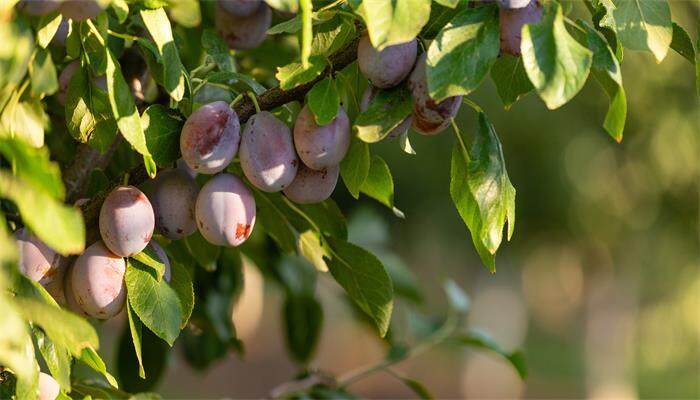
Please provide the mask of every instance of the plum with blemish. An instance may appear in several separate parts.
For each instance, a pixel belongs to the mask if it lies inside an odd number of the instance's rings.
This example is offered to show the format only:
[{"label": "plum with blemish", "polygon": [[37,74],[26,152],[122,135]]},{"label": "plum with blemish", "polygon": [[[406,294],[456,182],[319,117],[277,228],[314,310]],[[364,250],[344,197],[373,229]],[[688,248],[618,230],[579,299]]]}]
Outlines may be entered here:
[{"label": "plum with blemish", "polygon": [[234,157],[238,149],[240,138],[240,125],[238,117],[234,110],[226,102],[218,101],[201,106],[189,116],[182,129],[180,140],[180,146],[182,157],[190,168],[198,173],[213,174],[221,171],[227,167]]},{"label": "plum with blemish", "polygon": [[363,75],[375,86],[379,88],[389,88],[395,86],[405,79],[411,71],[416,61],[417,49],[417,38],[405,43],[385,47],[380,52],[372,46],[368,35],[364,35],[359,42],[357,53],[358,66]]},{"label": "plum with blemish", "polygon": [[40,371],[38,379],[38,400],[55,400],[58,396],[60,391],[60,387],[56,380],[52,376]]},{"label": "plum with blemish", "polygon": [[262,0],[218,0],[218,4],[227,12],[233,15],[240,17],[245,17],[249,16],[259,8],[262,3]]},{"label": "plum with blemish", "polygon": [[442,131],[449,125],[451,120],[457,113],[461,104],[461,96],[450,97],[439,102],[430,97],[428,89],[426,74],[426,55],[424,52],[419,58],[414,69],[409,78],[408,84],[412,94],[413,100],[413,120],[412,125],[415,130],[424,135],[434,135]]},{"label": "plum with blemish", "polygon": [[164,269],[163,278],[166,282],[170,282],[171,276],[171,266],[169,260],[165,251],[157,242],[151,241],[148,246],[156,253],[160,260],[164,265]]},{"label": "plum with blemish", "polygon": [[261,3],[250,15],[242,17],[231,13],[222,7],[221,3],[217,3],[215,13],[215,25],[218,32],[231,49],[251,49],[259,46],[265,39],[272,20],[272,13],[270,8],[263,2],[259,2]]},{"label": "plum with blemish", "polygon": [[322,170],[314,170],[309,168],[304,165],[301,165],[294,180],[283,192],[288,198],[296,203],[305,204],[317,203],[325,200],[331,196],[336,186],[339,174],[339,166],[334,166],[328,167]]},{"label": "plum with blemish", "polygon": [[321,126],[317,125],[313,114],[306,104],[297,116],[294,127],[294,144],[300,159],[309,168],[319,170],[338,165],[346,155],[350,142],[350,126],[348,117],[342,106],[339,107],[338,114],[330,123]]},{"label": "plum with blemish", "polygon": [[158,173],[154,183],[150,200],[154,210],[156,226],[160,233],[171,240],[178,240],[193,233],[197,228],[194,213],[194,208],[199,188],[193,177],[183,170],[177,168]]},{"label": "plum with blemish", "polygon": [[255,199],[250,191],[241,180],[232,174],[222,173],[209,180],[201,189],[196,202],[196,216],[198,229],[204,238],[212,244],[224,246],[238,246],[247,240],[254,226],[256,216]]},{"label": "plum with blemish", "polygon": [[288,126],[267,111],[263,111],[249,118],[241,140],[239,154],[241,166],[245,175],[252,184],[259,189],[268,192],[276,192],[281,190],[292,182],[296,174],[299,161],[296,155],[291,132]]},{"label": "plum with blemish", "polygon": [[[408,131],[411,126],[413,119],[413,115],[409,114],[405,119],[387,134],[386,138],[392,139],[398,137],[404,133]],[[363,93],[360,103],[360,112],[364,112],[368,109],[369,105],[378,92],[378,89],[370,85],[369,85]]]},{"label": "plum with blemish", "polygon": [[515,56],[521,56],[521,47],[522,29],[524,25],[539,22],[542,16],[543,7],[535,0],[531,0],[525,7],[512,9],[502,8],[499,11],[500,47],[501,52]]},{"label": "plum with blemish", "polygon": [[120,186],[113,190],[105,199],[100,210],[99,221],[100,233],[105,245],[116,255],[122,257],[128,257],[136,254],[143,250],[151,239],[154,230],[155,220],[153,208],[150,202],[143,192],[132,186]]},{"label": "plum with blemish", "polygon": [[60,12],[64,17],[79,21],[96,18],[102,10],[102,7],[98,1],[94,0],[62,0],[59,9]]},{"label": "plum with blemish", "polygon": [[84,311],[77,301],[75,297],[73,288],[72,283],[72,274],[73,266],[70,266],[67,270],[64,277],[64,287],[65,303],[68,309],[77,314],[86,317],[90,317],[90,315]]},{"label": "plum with blemish", "polygon": [[123,308],[126,298],[126,289],[124,279],[126,264],[125,260],[108,249],[103,242],[98,241],[86,249],[82,255],[78,257],[71,271],[70,279],[72,294],[79,308],[88,315],[100,319],[108,319],[117,315]]}]

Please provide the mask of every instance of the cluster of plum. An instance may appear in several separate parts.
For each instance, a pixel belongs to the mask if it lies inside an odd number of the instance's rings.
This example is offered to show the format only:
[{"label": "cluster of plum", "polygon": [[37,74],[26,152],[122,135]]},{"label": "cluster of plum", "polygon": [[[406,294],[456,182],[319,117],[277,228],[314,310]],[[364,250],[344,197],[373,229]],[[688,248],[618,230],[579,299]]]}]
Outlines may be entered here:
[{"label": "cluster of plum", "polygon": [[499,8],[500,48],[501,52],[515,56],[521,56],[521,47],[520,49],[522,27],[526,24],[537,23],[541,19],[543,7],[538,0],[496,0]]}]

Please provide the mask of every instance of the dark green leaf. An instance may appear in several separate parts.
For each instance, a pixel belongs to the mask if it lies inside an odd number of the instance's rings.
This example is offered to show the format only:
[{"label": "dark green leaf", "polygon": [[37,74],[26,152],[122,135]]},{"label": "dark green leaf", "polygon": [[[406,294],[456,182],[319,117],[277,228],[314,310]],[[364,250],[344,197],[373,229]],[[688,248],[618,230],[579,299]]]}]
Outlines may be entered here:
[{"label": "dark green leaf", "polygon": [[438,101],[455,96],[469,94],[479,86],[497,58],[500,50],[499,37],[498,8],[495,4],[472,8],[465,8],[450,21],[440,32],[427,50],[426,75],[431,97]]},{"label": "dark green leaf", "polygon": [[302,67],[301,63],[292,63],[282,67],[277,68],[276,78],[280,81],[280,88],[284,90],[288,90],[304,83],[310,82],[322,73],[326,67],[326,61],[325,57],[316,55],[309,58],[309,67],[305,69]]},{"label": "dark green leaf", "polygon": [[670,47],[686,59],[693,64],[695,64],[695,50],[691,39],[687,32],[680,26],[674,22],[673,25],[673,32],[672,41]]},{"label": "dark green leaf", "polygon": [[71,365],[71,358],[70,354],[66,349],[55,345],[40,329],[35,329],[34,334],[40,352],[51,374],[58,383],[62,390],[70,393],[71,387],[70,381]]},{"label": "dark green leaf", "polygon": [[474,330],[456,338],[457,341],[462,344],[492,351],[506,359],[516,370],[521,378],[526,380],[528,373],[523,354],[519,351],[511,352],[505,352],[490,336],[480,331]]},{"label": "dark green leaf", "polygon": [[380,261],[373,255],[360,247],[351,244],[341,240],[329,237],[328,241],[332,250],[332,256],[327,261],[328,268],[335,279],[346,291],[351,299],[373,320],[377,327],[381,336],[385,336],[388,330],[393,306],[393,286],[390,278]]},{"label": "dark green leaf", "polygon": [[105,364],[103,360],[93,348],[87,347],[89,348],[84,348],[79,359],[82,362],[105,377],[109,384],[113,386],[114,388],[118,388],[118,384],[115,378],[108,372]]},{"label": "dark green leaf", "polygon": [[140,15],[158,50],[159,60],[163,67],[163,85],[166,90],[175,101],[179,101],[183,98],[185,90],[185,81],[184,70],[173,37],[169,19],[163,8],[152,10],[141,10]]},{"label": "dark green leaf", "polygon": [[257,211],[256,215],[257,223],[263,227],[266,233],[272,237],[283,252],[291,253],[295,252],[298,233],[288,219],[287,215],[289,211],[280,194],[266,193],[257,190],[253,190],[256,201]]},{"label": "dark green leaf", "polygon": [[177,260],[171,260],[171,266],[172,267],[170,285],[175,291],[180,301],[182,312],[182,320],[180,325],[180,329],[184,329],[191,315],[194,305],[194,295],[192,279],[187,269]]},{"label": "dark green leaf", "polygon": [[179,139],[183,124],[182,120],[175,111],[169,109],[162,105],[156,104],[148,107],[141,116],[141,121],[146,137],[147,146],[156,164],[162,167],[169,166],[180,157]]},{"label": "dark green leaf", "polygon": [[369,147],[367,143],[353,136],[348,152],[340,164],[340,173],[347,189],[354,198],[359,198],[360,188],[369,174],[370,164],[370,156]]},{"label": "dark green leaf", "polygon": [[318,125],[324,125],[328,124],[334,120],[338,114],[340,104],[340,100],[335,80],[329,77],[316,83],[311,90],[307,93],[306,98],[307,104],[312,112],[315,120]]},{"label": "dark green leaf", "polygon": [[161,280],[163,276],[165,269],[165,265],[153,248],[150,246],[146,246],[141,252],[134,255],[131,258],[138,261],[147,267],[147,271],[157,280]]},{"label": "dark green leaf", "polygon": [[379,141],[386,137],[390,132],[404,121],[411,113],[413,109],[412,97],[410,91],[406,85],[400,85],[394,88],[386,90],[378,90],[376,95],[373,97],[366,110],[359,115],[354,122],[354,129],[357,133],[357,137],[368,143],[374,143]]},{"label": "dark green leaf", "polygon": [[125,327],[120,338],[117,351],[117,371],[123,390],[134,393],[147,391],[153,389],[165,372],[167,358],[169,347],[149,330],[144,330],[141,339],[142,340],[143,360],[143,366],[144,374],[141,376],[140,365],[138,369],[136,366],[142,361],[136,357],[138,353],[134,353],[134,344],[132,344],[132,336],[128,327]]},{"label": "dark green leaf", "polygon": [[187,248],[192,256],[203,269],[211,271],[216,269],[216,261],[219,257],[221,251],[220,247],[213,245],[204,239],[198,231],[184,238],[184,241]]},{"label": "dark green leaf", "polygon": [[360,189],[361,192],[373,198],[391,209],[397,217],[403,218],[403,213],[394,206],[394,187],[392,175],[386,162],[380,156],[373,155],[371,159],[369,172],[365,180]]},{"label": "dark green leaf", "polygon": [[34,94],[40,97],[53,94],[58,90],[58,79],[55,66],[49,51],[39,48],[35,52],[30,65],[29,69],[31,80],[31,89]]},{"label": "dark green leaf", "polygon": [[220,70],[234,72],[236,71],[235,63],[228,46],[220,36],[212,29],[205,29],[202,34],[202,45],[214,62],[216,63]]},{"label": "dark green leaf", "polygon": [[57,163],[50,161],[49,152],[47,148],[33,148],[21,141],[14,139],[8,139],[0,138],[0,153],[12,166],[18,177],[26,183],[36,188],[45,192],[54,198],[60,200],[64,198],[65,191],[61,179],[60,169]]},{"label": "dark green leaf", "polygon": [[505,109],[509,109],[514,103],[533,89],[533,86],[528,77],[524,67],[521,57],[516,57],[506,54],[502,54],[492,67],[490,75],[496,87],[499,96],[504,105]]},{"label": "dark green leaf", "polygon": [[311,295],[294,295],[288,294],[285,301],[283,311],[287,346],[292,356],[296,361],[303,362],[307,362],[312,355],[316,347],[321,330],[323,321],[323,311],[320,303]]}]

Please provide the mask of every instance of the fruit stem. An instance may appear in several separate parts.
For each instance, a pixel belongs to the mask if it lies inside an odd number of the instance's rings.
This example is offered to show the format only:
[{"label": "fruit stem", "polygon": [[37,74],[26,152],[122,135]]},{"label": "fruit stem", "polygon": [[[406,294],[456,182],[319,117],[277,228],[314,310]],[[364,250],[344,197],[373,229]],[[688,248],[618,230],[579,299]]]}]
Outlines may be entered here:
[{"label": "fruit stem", "polygon": [[123,186],[128,186],[130,177],[130,173],[128,172],[124,175],[123,179],[122,184],[123,182]]},{"label": "fruit stem", "polygon": [[235,104],[239,102],[243,97],[244,96],[243,94],[239,94],[239,95],[235,97],[231,103],[229,103],[230,107],[233,108],[234,108]]},{"label": "fruit stem", "polygon": [[261,112],[261,110],[256,97],[254,93],[249,91],[247,94],[251,99],[254,105],[257,114]]}]

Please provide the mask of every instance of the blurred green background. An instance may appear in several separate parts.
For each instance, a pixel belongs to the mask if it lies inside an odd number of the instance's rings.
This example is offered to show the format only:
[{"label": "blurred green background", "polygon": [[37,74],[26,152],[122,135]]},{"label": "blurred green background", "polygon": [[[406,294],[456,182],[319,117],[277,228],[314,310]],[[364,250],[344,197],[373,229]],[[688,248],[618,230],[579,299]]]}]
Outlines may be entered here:
[{"label": "blurred green background", "polygon": [[[531,375],[523,383],[505,362],[489,354],[444,348],[401,364],[395,369],[421,381],[439,398],[587,398],[610,399],[700,397],[700,272],[698,218],[698,197],[700,116],[692,66],[673,51],[657,66],[650,55],[626,51],[623,74],[628,100],[628,115],[624,141],[617,145],[600,127],[607,109],[607,97],[593,79],[571,103],[552,112],[532,93],[505,111],[490,79],[470,97],[486,110],[502,141],[510,178],[517,191],[515,236],[498,251],[496,274],[491,274],[481,264],[449,195],[449,164],[453,135],[448,130],[433,138],[410,134],[416,156],[405,155],[394,140],[371,147],[389,163],[395,180],[395,200],[407,219],[397,219],[391,212],[367,199],[353,202],[340,183],[334,196],[350,219],[375,218],[385,223],[356,222],[365,233],[385,238],[414,274],[425,293],[425,310],[444,311],[442,284],[450,276],[466,289],[472,300],[469,324],[486,330],[507,349],[524,348]],[[170,359],[165,377],[156,390],[168,398],[233,397],[266,397],[273,386],[289,380],[298,371],[286,354],[280,319],[282,295],[277,287],[265,284],[256,269],[248,268],[244,293],[234,312],[238,332],[247,347],[244,359],[233,354],[203,374],[189,369],[179,354]],[[340,374],[383,358],[384,348],[372,329],[354,321],[346,304],[339,299],[339,287],[330,279],[321,279],[317,289],[325,310],[324,332],[312,366]],[[381,373],[350,386],[353,393],[373,398],[402,398],[414,395],[389,375]],[[673,17],[694,36],[698,29],[697,3],[672,1]],[[457,123],[468,138],[474,133],[476,116],[468,107],[463,107]],[[121,320],[103,326],[106,341],[114,341]]]}]

